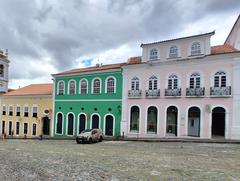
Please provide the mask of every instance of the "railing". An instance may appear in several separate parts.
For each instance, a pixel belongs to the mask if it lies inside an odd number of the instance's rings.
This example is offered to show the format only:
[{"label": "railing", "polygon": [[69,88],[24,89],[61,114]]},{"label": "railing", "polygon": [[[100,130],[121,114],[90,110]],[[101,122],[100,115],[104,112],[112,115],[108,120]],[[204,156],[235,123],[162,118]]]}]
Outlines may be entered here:
[{"label": "railing", "polygon": [[205,92],[205,88],[203,87],[199,88],[187,88],[186,91],[186,96],[204,96]]},{"label": "railing", "polygon": [[165,89],[165,96],[181,96],[181,88],[176,88],[178,89]]},{"label": "railing", "polygon": [[210,95],[213,96],[227,96],[231,95],[231,86],[226,86],[228,87],[211,87],[210,90]]},{"label": "railing", "polygon": [[155,89],[157,90],[146,90],[146,97],[150,97],[148,98],[154,97],[152,98],[156,97],[159,97],[160,95],[160,89]]},{"label": "railing", "polygon": [[138,98],[142,96],[142,91],[140,90],[129,90],[128,93],[128,97],[131,98]]}]

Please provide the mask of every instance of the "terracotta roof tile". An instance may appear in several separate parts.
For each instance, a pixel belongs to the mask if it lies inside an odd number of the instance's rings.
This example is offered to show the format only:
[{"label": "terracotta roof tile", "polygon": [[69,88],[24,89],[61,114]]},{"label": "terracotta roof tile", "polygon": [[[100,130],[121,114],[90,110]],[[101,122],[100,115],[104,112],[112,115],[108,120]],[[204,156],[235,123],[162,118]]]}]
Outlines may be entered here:
[{"label": "terracotta roof tile", "polygon": [[236,49],[230,45],[226,44],[222,45],[220,45],[211,47],[211,54],[213,55],[217,54],[221,54],[230,53],[238,52],[240,51]]},{"label": "terracotta roof tile", "polygon": [[53,76],[55,75],[59,75],[72,74],[77,73],[90,72],[104,70],[108,70],[121,68],[124,64],[125,66],[125,63],[117,63],[119,64],[114,64],[102,65],[98,65],[93,67],[81,68],[73,69],[68,71],[60,72],[62,73],[53,74]]},{"label": "terracotta roof tile", "polygon": [[141,56],[137,56],[139,57],[130,57],[127,62],[128,66],[130,64],[140,64],[141,62]]},{"label": "terracotta roof tile", "polygon": [[25,87],[21,88],[20,88],[16,90],[9,92],[3,95],[4,96],[18,96],[35,95],[52,95],[53,89],[53,85],[51,84],[32,84]]}]

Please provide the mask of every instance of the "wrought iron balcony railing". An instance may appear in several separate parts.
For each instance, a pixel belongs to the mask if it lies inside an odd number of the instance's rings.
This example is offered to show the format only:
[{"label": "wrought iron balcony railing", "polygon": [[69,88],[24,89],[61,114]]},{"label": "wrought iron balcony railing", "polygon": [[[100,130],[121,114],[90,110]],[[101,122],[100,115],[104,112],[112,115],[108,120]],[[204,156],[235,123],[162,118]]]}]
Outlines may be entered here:
[{"label": "wrought iron balcony railing", "polygon": [[131,98],[140,98],[142,95],[142,90],[129,90],[128,93],[128,97]]},{"label": "wrought iron balcony railing", "polygon": [[146,97],[152,98],[157,97],[161,96],[160,95],[160,89],[155,89],[157,90],[146,90]]},{"label": "wrought iron balcony railing", "polygon": [[210,90],[210,95],[213,96],[227,96],[231,95],[231,86],[226,86],[228,87],[211,87]]},{"label": "wrought iron balcony railing", "polygon": [[178,89],[165,89],[165,96],[181,96],[181,88],[176,88]]},{"label": "wrought iron balcony railing", "polygon": [[186,91],[186,96],[198,96],[196,97],[200,96],[204,96],[205,92],[205,88],[203,87],[199,88],[187,88]]}]

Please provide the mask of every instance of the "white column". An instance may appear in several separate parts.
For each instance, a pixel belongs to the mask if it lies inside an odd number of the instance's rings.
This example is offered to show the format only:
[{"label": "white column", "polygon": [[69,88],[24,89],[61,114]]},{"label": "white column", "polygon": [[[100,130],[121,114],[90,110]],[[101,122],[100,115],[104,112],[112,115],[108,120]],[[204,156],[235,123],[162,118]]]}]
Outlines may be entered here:
[{"label": "white column", "polygon": [[233,66],[233,80],[232,87],[233,105],[233,109],[232,114],[233,112],[232,125],[232,130],[230,135],[230,139],[240,139],[240,58],[235,58],[235,60]]}]

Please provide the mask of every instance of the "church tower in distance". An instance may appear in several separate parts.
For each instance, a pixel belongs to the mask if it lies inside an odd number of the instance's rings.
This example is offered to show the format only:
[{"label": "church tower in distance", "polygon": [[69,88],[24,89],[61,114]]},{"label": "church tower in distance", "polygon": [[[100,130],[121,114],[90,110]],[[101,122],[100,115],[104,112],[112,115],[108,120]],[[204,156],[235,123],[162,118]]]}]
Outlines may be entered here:
[{"label": "church tower in distance", "polygon": [[9,62],[8,58],[8,50],[6,49],[4,53],[4,50],[0,49],[0,94],[3,93],[9,92],[8,91],[8,72],[10,60]]}]

